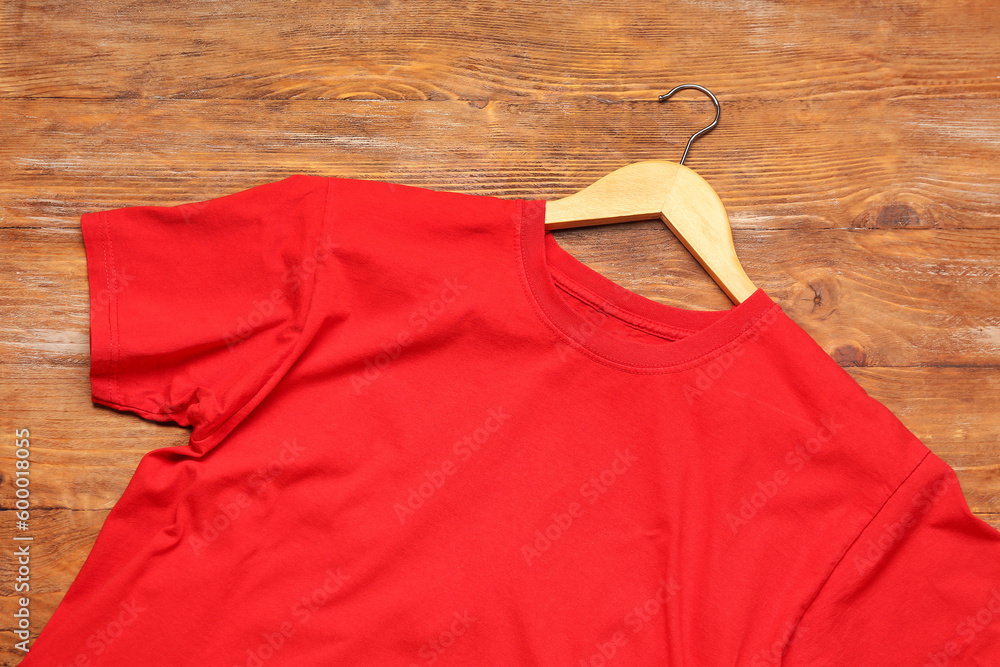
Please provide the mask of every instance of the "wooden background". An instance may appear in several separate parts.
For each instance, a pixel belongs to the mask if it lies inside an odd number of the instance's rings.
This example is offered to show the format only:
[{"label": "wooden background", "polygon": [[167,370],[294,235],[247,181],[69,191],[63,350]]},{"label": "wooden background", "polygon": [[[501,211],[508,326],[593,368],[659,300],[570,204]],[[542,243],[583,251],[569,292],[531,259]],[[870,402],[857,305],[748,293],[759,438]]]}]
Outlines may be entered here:
[{"label": "wooden background", "polygon": [[[159,2],[1,0],[0,9],[0,462],[0,544],[12,545],[14,429],[30,428],[32,437],[32,637],[40,630],[72,581],[143,452],[186,442],[189,432],[95,406],[89,400],[88,286],[79,217],[83,212],[134,205],[183,203],[217,197],[297,173],[376,179],[443,190],[549,200],[572,194],[617,167],[642,159],[679,159],[688,136],[713,118],[712,104],[698,91],[685,91],[662,104],[655,97],[684,82],[711,88],[723,105],[721,124],[694,143],[686,163],[715,187],[730,214],[737,249],[748,274],[871,393],[956,470],[973,512],[1000,528],[1000,15],[995,1],[807,2],[438,2],[383,0],[329,3],[232,0]],[[730,302],[661,223],[650,221],[554,232],[564,248],[611,279],[645,296],[685,308],[727,308]],[[0,546],[0,665],[16,665],[21,655],[12,646],[14,547]]]}]

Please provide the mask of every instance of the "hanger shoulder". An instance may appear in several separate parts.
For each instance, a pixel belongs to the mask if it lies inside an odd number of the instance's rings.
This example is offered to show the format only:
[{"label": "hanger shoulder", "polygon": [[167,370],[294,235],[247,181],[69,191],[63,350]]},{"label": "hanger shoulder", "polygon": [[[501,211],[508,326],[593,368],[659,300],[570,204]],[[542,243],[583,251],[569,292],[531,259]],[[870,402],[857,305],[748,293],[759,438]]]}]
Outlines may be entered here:
[{"label": "hanger shoulder", "polygon": [[561,199],[545,202],[545,226],[546,230],[660,218],[735,303],[741,302],[757,290],[741,266],[734,247],[729,219],[724,206],[714,189],[694,171],[682,165],[664,160],[648,160],[630,164],[613,171],[579,192]]},{"label": "hanger shoulder", "polygon": [[561,199],[546,202],[545,219],[545,229],[568,228],[657,218],[681,166],[665,160],[648,160],[630,164],[615,170],[578,192]]},{"label": "hanger shoulder", "polygon": [[660,212],[660,217],[734,303],[740,303],[756,291],[756,287],[746,274],[737,256],[732,236],[731,225],[723,203],[713,188],[694,171],[679,164],[679,171]]}]

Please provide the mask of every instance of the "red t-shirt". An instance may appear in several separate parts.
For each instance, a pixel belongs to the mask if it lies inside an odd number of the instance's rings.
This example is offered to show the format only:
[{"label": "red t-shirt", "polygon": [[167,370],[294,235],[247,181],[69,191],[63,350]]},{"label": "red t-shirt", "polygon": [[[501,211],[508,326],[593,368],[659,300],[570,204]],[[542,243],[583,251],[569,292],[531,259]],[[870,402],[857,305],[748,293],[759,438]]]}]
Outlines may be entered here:
[{"label": "red t-shirt", "polygon": [[82,216],[90,286],[93,401],[148,418],[192,427],[190,444],[148,452],[108,518],[83,569],[22,664],[28,667],[197,665],[226,667],[483,665],[488,666],[923,666],[1000,664],[1000,532],[971,514],[953,471],[853,380],[761,289],[731,310],[699,311],[670,307],[630,292],[573,258],[544,227],[545,202],[454,193],[368,180],[299,175],[212,200],[173,207],[131,207]]}]

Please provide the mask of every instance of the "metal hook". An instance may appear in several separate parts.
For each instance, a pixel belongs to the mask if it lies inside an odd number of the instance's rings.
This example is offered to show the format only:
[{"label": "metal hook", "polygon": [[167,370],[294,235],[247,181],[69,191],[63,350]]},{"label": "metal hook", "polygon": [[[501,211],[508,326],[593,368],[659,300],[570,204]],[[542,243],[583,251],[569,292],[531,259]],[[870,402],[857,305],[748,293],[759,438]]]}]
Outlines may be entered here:
[{"label": "metal hook", "polygon": [[693,88],[701,91],[705,93],[711,98],[716,110],[716,116],[712,123],[708,126],[692,135],[688,141],[680,162],[682,166],[693,141],[701,135],[709,131],[716,126],[721,114],[721,108],[719,103],[715,96],[707,89],[697,84],[683,84],[674,88],[669,92],[659,96],[658,101],[662,102],[668,99],[675,93],[682,89]]}]

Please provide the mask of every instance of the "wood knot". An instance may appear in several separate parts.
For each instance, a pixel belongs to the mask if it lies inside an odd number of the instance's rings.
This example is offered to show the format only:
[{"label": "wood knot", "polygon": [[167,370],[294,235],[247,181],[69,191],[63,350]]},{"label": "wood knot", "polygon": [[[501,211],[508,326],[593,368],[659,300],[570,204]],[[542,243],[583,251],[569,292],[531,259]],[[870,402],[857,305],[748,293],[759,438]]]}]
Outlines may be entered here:
[{"label": "wood knot", "polygon": [[875,222],[875,227],[880,228],[915,227],[920,225],[920,219],[916,211],[910,206],[903,204],[892,204],[883,208],[879,213]]},{"label": "wood knot", "polygon": [[817,270],[800,278],[796,291],[794,302],[794,307],[796,311],[813,319],[824,319],[836,311],[839,301],[839,284],[835,277],[825,270]]},{"label": "wood knot", "polygon": [[830,355],[838,364],[842,366],[856,367],[867,366],[867,361],[866,356],[862,348],[854,341],[843,343],[836,346]]}]

